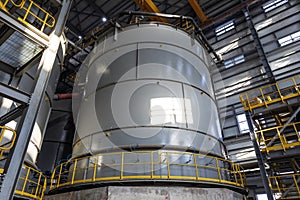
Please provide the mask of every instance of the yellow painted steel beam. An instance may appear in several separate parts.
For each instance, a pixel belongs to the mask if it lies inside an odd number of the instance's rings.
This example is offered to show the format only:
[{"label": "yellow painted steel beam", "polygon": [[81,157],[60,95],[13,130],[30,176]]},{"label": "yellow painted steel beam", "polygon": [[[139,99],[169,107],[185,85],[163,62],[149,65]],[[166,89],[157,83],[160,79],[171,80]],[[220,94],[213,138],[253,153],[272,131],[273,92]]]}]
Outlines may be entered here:
[{"label": "yellow painted steel beam", "polygon": [[[160,11],[158,7],[151,1],[153,0],[134,0],[139,7],[145,12],[160,13]],[[159,17],[151,17],[153,16],[149,17],[150,19],[154,21],[158,21],[166,23],[169,23],[167,19]]]},{"label": "yellow painted steel beam", "polygon": [[202,22],[206,22],[208,19],[205,14],[201,7],[197,1],[198,0],[188,0],[189,3],[195,12]]}]

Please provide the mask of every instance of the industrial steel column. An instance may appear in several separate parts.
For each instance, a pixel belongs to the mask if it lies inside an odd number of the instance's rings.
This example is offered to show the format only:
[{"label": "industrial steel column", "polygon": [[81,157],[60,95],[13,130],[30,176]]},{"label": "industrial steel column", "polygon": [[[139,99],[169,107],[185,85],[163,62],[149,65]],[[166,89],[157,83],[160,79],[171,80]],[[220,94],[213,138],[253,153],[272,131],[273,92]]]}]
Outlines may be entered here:
[{"label": "industrial steel column", "polygon": [[8,165],[8,169],[1,187],[0,198],[2,200],[9,200],[13,198],[13,196],[19,176],[20,171],[32,132],[37,115],[39,109],[48,83],[58,49],[59,48],[60,38],[71,6],[72,0],[64,0],[62,4],[62,8],[56,25],[54,33],[51,35],[49,47],[44,51],[39,67],[41,68],[37,82],[33,93],[31,97],[27,111],[25,114],[23,124],[18,137],[13,154],[10,161]]},{"label": "industrial steel column", "polygon": [[274,200],[273,196],[268,180],[267,174],[264,163],[261,151],[257,142],[255,134],[254,129],[252,122],[251,115],[249,111],[246,111],[246,116],[249,128],[251,141],[252,141],[256,156],[260,170],[261,176],[265,190],[267,194],[268,200]]},{"label": "industrial steel column", "polygon": [[261,43],[257,32],[249,14],[248,9],[244,8],[246,9],[243,9],[243,12],[248,25],[250,31],[252,36],[253,36],[253,40],[257,51],[260,59],[264,68],[266,72],[266,74],[270,82],[271,83],[275,82],[274,76],[272,72],[271,68],[269,64],[265,53],[263,47]]}]

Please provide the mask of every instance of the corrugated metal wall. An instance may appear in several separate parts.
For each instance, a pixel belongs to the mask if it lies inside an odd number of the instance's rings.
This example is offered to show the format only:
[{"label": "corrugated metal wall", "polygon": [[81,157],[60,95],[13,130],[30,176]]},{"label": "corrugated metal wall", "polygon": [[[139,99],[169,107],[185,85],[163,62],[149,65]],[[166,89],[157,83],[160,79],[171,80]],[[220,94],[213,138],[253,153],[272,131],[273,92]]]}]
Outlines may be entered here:
[{"label": "corrugated metal wall", "polygon": [[[245,61],[227,68],[223,65],[215,67],[212,71],[221,118],[223,121],[223,129],[224,139],[232,159],[239,161],[244,160],[252,160],[256,154],[250,153],[252,149],[252,144],[249,140],[248,133],[241,133],[236,116],[243,113],[243,109],[239,99],[239,94],[243,92],[269,83],[267,78],[266,73],[256,49],[252,34],[247,24],[243,11],[238,11],[231,16],[205,29],[204,32],[212,45],[225,61],[233,59],[243,54]],[[296,0],[289,0],[273,10],[267,12],[262,8],[269,1],[260,1],[260,3],[250,6],[249,11],[252,20],[254,24],[268,61],[276,80],[283,79],[300,73],[300,40],[281,47],[278,40],[295,32],[300,31],[300,1]],[[214,29],[231,20],[233,20],[235,27],[231,30],[217,37]],[[240,152],[240,148],[244,148],[244,153]]]}]

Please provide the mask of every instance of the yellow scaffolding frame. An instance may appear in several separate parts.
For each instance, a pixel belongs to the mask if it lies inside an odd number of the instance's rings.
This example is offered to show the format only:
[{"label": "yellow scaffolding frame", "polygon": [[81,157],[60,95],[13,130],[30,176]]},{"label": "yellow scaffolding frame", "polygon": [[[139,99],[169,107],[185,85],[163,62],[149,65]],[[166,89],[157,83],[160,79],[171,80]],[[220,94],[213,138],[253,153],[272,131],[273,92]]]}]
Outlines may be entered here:
[{"label": "yellow scaffolding frame", "polygon": [[[73,159],[67,162],[62,163],[55,168],[51,178],[51,182],[50,191],[61,187],[84,183],[91,183],[101,181],[132,180],[144,179],[155,180],[187,180],[220,183],[226,184],[239,187],[245,187],[245,175],[242,171],[240,166],[228,160],[202,154],[196,154],[185,152],[178,152],[140,151],[135,152],[117,152],[101,154]],[[96,173],[106,167],[116,168],[115,169],[120,172],[114,176]],[[145,169],[145,172],[140,174],[129,174],[125,171],[128,166],[138,167],[140,169]],[[177,175],[173,167],[174,165],[192,173],[192,175]],[[136,156],[140,158],[143,156],[149,159],[141,161],[138,160],[134,162],[125,160],[127,156]],[[174,160],[169,159],[176,157],[186,156],[190,156],[190,163],[184,162],[180,159]],[[215,176],[207,174],[203,176],[199,173],[204,171],[214,171]],[[210,159],[210,165],[199,164],[204,159]],[[87,174],[88,172],[89,176],[77,177],[81,174]],[[79,163],[86,163],[85,167],[80,166]],[[114,158],[114,162],[103,161],[106,159],[112,161]],[[164,172],[156,169],[164,169]]]},{"label": "yellow scaffolding frame", "polygon": [[[266,152],[269,154],[270,151],[282,150],[286,151],[286,149],[292,148],[298,146],[300,146],[300,137],[299,132],[300,122],[298,122],[289,124],[283,126],[283,125],[278,126],[257,131],[256,132],[256,136],[257,140],[260,145],[261,150]],[[284,126],[286,130],[288,128],[293,128],[293,132],[285,133],[285,131],[281,133],[280,131]],[[269,146],[268,147],[269,142],[273,141],[274,139],[278,142],[273,145]]]},{"label": "yellow scaffolding frame", "polygon": [[283,103],[288,99],[300,96],[300,75],[298,75],[293,77],[283,80],[277,82],[263,87],[251,90],[240,95],[240,100],[243,106],[245,111],[249,110],[251,111],[256,108],[263,107],[268,107],[268,105],[278,102],[282,102]]},{"label": "yellow scaffolding frame", "polygon": [[[279,175],[277,176],[270,176],[269,179],[270,187],[274,194],[279,194],[281,197],[278,199],[300,199],[300,174],[296,173],[298,174]],[[283,197],[284,193],[286,195]]]}]

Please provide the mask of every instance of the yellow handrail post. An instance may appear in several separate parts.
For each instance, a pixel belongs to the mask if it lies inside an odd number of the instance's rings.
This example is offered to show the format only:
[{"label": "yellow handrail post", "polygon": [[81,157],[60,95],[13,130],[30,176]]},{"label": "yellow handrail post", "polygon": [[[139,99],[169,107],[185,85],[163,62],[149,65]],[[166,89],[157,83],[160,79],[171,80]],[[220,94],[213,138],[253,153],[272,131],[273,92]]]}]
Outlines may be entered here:
[{"label": "yellow handrail post", "polygon": [[97,180],[96,179],[97,171],[97,169],[99,158],[100,157],[96,156],[96,162],[94,162],[94,166],[93,177],[93,181]]},{"label": "yellow handrail post", "polygon": [[77,159],[75,159],[74,165],[72,173],[72,177],[71,184],[74,184],[74,180],[76,172],[77,164]]},{"label": "yellow handrail post", "polygon": [[44,178],[44,184],[42,190],[41,199],[43,199],[45,191],[46,191],[47,184],[47,180],[48,179]]},{"label": "yellow handrail post", "polygon": [[294,184],[295,184],[298,194],[298,196],[300,196],[300,192],[297,180],[295,176],[297,175],[293,175]]},{"label": "yellow handrail post", "polygon": [[168,175],[168,179],[170,179],[170,173],[171,175],[170,170],[170,165],[168,152],[166,152],[166,156],[167,166]]},{"label": "yellow handrail post", "polygon": [[151,179],[153,179],[154,173],[154,164],[153,155],[153,151],[150,152],[151,160]]},{"label": "yellow handrail post", "polygon": [[236,166],[237,173],[239,178],[238,179],[239,181],[237,186],[240,185],[242,185],[242,180],[240,171],[240,167],[241,166],[237,165]]},{"label": "yellow handrail post", "polygon": [[[27,9],[26,8],[26,12],[22,20],[25,22],[28,15],[32,6],[33,2],[34,1],[30,1],[30,3]],[[22,5],[22,7],[23,7],[23,6]]]},{"label": "yellow handrail post", "polygon": [[261,94],[263,99],[263,100],[264,103],[267,109],[268,105],[265,99],[264,94],[262,90],[262,88],[259,88]]},{"label": "yellow handrail post", "polygon": [[294,84],[294,87],[297,93],[300,94],[300,91],[298,87],[297,83],[295,79],[295,77],[293,77],[292,80]]},{"label": "yellow handrail post", "polygon": [[300,141],[300,135],[299,134],[295,123],[293,123],[293,127],[298,138],[299,143]]},{"label": "yellow handrail post", "polygon": [[276,85],[276,88],[280,97],[282,102],[284,103],[284,100],[282,95],[280,91],[280,89],[278,85],[278,83],[274,84]]},{"label": "yellow handrail post", "polygon": [[7,129],[3,128],[2,129],[0,137],[0,142],[2,142],[3,137],[5,133],[5,130]]},{"label": "yellow handrail post", "polygon": [[198,171],[198,167],[196,154],[193,154],[194,162],[196,173],[195,172],[196,178],[197,181],[199,178]]},{"label": "yellow handrail post", "polygon": [[48,19],[49,13],[46,13],[45,19],[43,20],[43,24],[41,28],[42,33],[43,32]]},{"label": "yellow handrail post", "polygon": [[7,11],[6,6],[9,0],[7,0],[2,4],[1,8],[6,12],[8,12],[8,9]]},{"label": "yellow handrail post", "polygon": [[57,189],[59,187],[61,174],[62,170],[63,164],[62,165],[61,163],[58,177],[57,184]]},{"label": "yellow handrail post", "polygon": [[242,94],[239,96],[241,102],[244,107],[246,107],[245,102],[244,104],[244,100]]},{"label": "yellow handrail post", "polygon": [[250,112],[252,112],[252,108],[248,94],[249,93],[246,93],[246,97],[249,107]]},{"label": "yellow handrail post", "polygon": [[276,130],[280,140],[281,144],[282,147],[284,151],[286,151],[285,147],[285,143],[283,138],[278,127],[276,127]]},{"label": "yellow handrail post", "polygon": [[24,192],[27,182],[29,175],[31,169],[29,168],[28,167],[27,171],[24,181],[22,189],[22,194]]},{"label": "yellow handrail post", "polygon": [[55,166],[54,170],[51,175],[50,186],[50,191],[53,187],[54,175],[56,171],[56,167]]},{"label": "yellow handrail post", "polygon": [[236,185],[237,183],[237,178],[236,173],[235,164],[231,163],[231,165],[233,169],[234,177]]},{"label": "yellow handrail post", "polygon": [[261,136],[262,139],[265,146],[265,147],[267,154],[269,154],[269,150],[265,139],[263,130],[258,131],[260,132]]},{"label": "yellow handrail post", "polygon": [[[280,186],[278,182],[277,177],[274,177],[276,186],[278,191],[281,193],[281,191]],[[272,187],[271,181],[269,178],[269,182],[271,186],[272,189]]]},{"label": "yellow handrail post", "polygon": [[122,152],[121,155],[122,159],[121,157],[121,164],[120,177],[121,181],[123,179],[123,175],[124,165],[124,152]]},{"label": "yellow handrail post", "polygon": [[39,185],[41,180],[42,174],[41,172],[39,175],[39,176],[36,189],[35,194],[36,197],[38,192],[40,186]]},{"label": "yellow handrail post", "polygon": [[218,173],[218,178],[220,183],[221,181],[221,176],[220,169],[219,165],[218,160],[219,159],[215,158],[216,165]]}]

